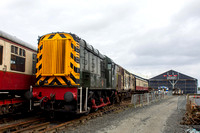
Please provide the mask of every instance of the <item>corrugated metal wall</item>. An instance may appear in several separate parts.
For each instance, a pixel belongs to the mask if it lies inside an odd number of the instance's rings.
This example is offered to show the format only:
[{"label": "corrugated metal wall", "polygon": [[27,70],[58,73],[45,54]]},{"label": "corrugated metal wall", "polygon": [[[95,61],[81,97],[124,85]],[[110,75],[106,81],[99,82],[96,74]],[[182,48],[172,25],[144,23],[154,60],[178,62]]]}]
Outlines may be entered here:
[{"label": "corrugated metal wall", "polygon": [[172,91],[173,87],[169,80],[167,80],[167,78],[163,75],[165,75],[169,74],[167,75],[173,74],[178,75],[177,81],[174,87],[174,88],[178,88],[182,90],[183,90],[184,94],[191,93],[197,93],[197,79],[191,77],[175,71],[172,70],[168,71],[164,73],[150,79],[149,81],[149,85],[151,88],[158,89],[158,87],[163,86],[165,86],[169,88],[170,91],[171,89]]}]

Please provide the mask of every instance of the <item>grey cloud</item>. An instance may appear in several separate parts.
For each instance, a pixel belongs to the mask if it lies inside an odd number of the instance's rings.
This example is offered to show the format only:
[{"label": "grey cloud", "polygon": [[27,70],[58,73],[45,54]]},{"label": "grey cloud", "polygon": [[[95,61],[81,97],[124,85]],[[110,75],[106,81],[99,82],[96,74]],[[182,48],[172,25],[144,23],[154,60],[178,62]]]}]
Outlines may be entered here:
[{"label": "grey cloud", "polygon": [[[0,26],[1,30],[17,36],[18,38],[36,45],[38,35],[42,35],[51,32],[62,31],[75,33],[97,49],[103,54],[110,56],[114,61],[130,71],[136,73],[148,74],[150,77],[170,69],[177,69],[184,73],[191,69],[188,73],[195,77],[200,78],[194,71],[200,71],[199,51],[200,47],[200,13],[200,7],[199,9],[200,2],[196,0],[186,1],[183,7],[166,20],[170,22],[165,25],[163,21],[159,21],[162,16],[159,11],[161,5],[156,6],[155,14],[151,14],[150,10],[154,10],[149,5],[157,2],[154,0],[148,3],[146,0],[138,1],[131,1],[127,0],[123,1],[96,1],[92,0],[80,1],[71,1],[59,0],[56,2],[52,0],[42,1],[37,0],[33,1],[20,0],[16,1],[12,0],[8,0],[0,5],[0,18],[1,16]],[[162,26],[156,27],[155,23]]]}]

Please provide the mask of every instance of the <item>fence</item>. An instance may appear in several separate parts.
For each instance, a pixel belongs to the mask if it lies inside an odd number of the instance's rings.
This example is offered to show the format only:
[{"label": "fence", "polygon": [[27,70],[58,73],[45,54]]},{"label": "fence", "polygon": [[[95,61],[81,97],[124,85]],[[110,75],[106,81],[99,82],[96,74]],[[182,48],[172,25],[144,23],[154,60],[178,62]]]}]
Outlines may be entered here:
[{"label": "fence", "polygon": [[186,99],[186,95],[179,95],[178,98],[177,106],[177,110],[181,110],[185,111],[186,110],[186,106],[187,100]]},{"label": "fence", "polygon": [[189,112],[191,112],[197,109],[200,110],[200,94],[187,94],[187,99],[186,110]]},{"label": "fence", "polygon": [[131,100],[131,102],[135,108],[139,106],[139,107],[150,104],[151,103],[158,101],[162,101],[161,100],[168,97],[169,96],[171,96],[172,92],[164,93],[165,92],[159,93],[153,92],[153,93],[137,94],[133,94]]}]

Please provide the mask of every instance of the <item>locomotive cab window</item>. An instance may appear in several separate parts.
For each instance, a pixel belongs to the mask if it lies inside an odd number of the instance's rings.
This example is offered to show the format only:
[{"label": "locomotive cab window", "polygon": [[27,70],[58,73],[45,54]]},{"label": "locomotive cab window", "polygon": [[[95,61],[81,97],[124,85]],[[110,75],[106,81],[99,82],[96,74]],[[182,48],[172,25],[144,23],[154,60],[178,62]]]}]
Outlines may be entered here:
[{"label": "locomotive cab window", "polygon": [[3,55],[3,46],[0,45],[0,65],[2,65]]},{"label": "locomotive cab window", "polygon": [[110,64],[108,64],[108,69],[111,70],[112,65]]}]

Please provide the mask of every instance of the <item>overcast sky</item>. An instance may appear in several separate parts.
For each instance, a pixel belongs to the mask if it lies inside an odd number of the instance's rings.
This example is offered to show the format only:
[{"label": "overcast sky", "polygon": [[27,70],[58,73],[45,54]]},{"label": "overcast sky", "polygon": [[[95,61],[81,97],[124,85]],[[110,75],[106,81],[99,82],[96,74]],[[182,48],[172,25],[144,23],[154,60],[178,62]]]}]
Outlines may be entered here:
[{"label": "overcast sky", "polygon": [[164,72],[172,69],[198,79],[200,81],[200,0],[117,0],[36,0],[1,0],[0,5],[0,30],[1,30],[17,37],[24,41],[36,46],[38,37],[51,32],[71,32],[76,34],[100,51],[101,53],[109,56],[118,64],[122,66],[131,72],[137,74],[150,78]]}]

